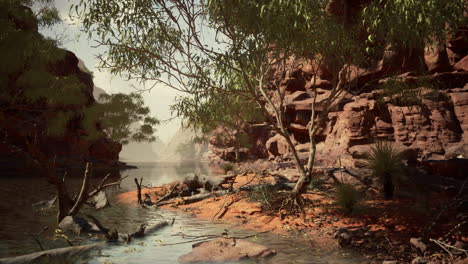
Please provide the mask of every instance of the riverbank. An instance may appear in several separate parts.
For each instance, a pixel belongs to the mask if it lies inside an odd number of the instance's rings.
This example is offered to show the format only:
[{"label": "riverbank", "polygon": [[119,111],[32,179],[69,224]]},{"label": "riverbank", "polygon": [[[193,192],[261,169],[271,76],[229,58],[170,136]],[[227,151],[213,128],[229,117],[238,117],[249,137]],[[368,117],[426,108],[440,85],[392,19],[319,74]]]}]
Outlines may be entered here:
[{"label": "riverbank", "polygon": [[[317,174],[321,184],[313,188],[303,195],[304,200],[303,213],[298,212],[292,213],[268,203],[275,200],[274,196],[279,196],[284,191],[254,189],[250,191],[238,190],[242,187],[251,186],[278,185],[280,174],[287,174],[285,169],[279,173],[270,173],[266,171],[259,173],[245,173],[236,176],[232,188],[237,191],[223,195],[211,197],[200,201],[187,203],[183,197],[177,197],[163,203],[160,207],[166,210],[183,212],[197,218],[214,222],[227,224],[236,228],[259,231],[270,231],[276,233],[300,237],[314,243],[314,247],[326,249],[351,248],[359,252],[367,258],[369,263],[382,263],[386,261],[397,261],[397,263],[422,263],[432,261],[436,263],[451,263],[447,255],[440,254],[440,248],[434,244],[427,244],[418,240],[423,234],[427,226],[433,219],[434,212],[441,204],[433,203],[426,208],[422,208],[421,202],[413,199],[397,199],[390,201],[382,200],[376,189],[371,186],[365,190],[365,196],[351,213],[346,213],[336,204],[335,188],[333,183],[326,174]],[[176,184],[181,185],[181,182],[141,190],[143,195],[148,194],[152,202],[156,201],[173,190]],[[137,205],[137,191],[131,191],[117,196],[118,202],[128,204]],[[449,227],[448,223],[430,231],[437,240],[436,234],[442,234]],[[462,257],[454,253],[454,260]],[[466,243],[466,237],[458,238]],[[225,183],[226,188],[230,187]]]}]

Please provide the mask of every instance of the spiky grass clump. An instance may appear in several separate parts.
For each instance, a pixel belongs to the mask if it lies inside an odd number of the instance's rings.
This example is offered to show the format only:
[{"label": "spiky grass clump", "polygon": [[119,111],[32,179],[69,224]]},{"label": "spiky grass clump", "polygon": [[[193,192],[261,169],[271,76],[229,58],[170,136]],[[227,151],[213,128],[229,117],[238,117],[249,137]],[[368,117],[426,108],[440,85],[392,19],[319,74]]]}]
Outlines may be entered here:
[{"label": "spiky grass clump", "polygon": [[375,145],[371,146],[369,151],[366,156],[367,162],[367,167],[374,173],[372,174],[382,180],[385,175],[394,175],[400,172],[402,168],[402,153],[396,150],[390,142],[379,141]]},{"label": "spiky grass clump", "polygon": [[361,197],[361,195],[359,192],[352,184],[342,183],[337,186],[336,191],[336,203],[339,207],[341,209],[346,213],[352,213],[358,204]]},{"label": "spiky grass clump", "polygon": [[258,202],[263,206],[261,207],[267,210],[270,210],[274,208],[275,200],[277,196],[278,191],[277,190],[274,186],[267,185],[263,185],[258,187],[251,191],[248,195],[251,202]]},{"label": "spiky grass clump", "polygon": [[384,193],[386,198],[391,199],[393,195],[393,178],[400,173],[403,167],[402,160],[402,153],[396,150],[390,142],[379,141],[373,146],[371,146],[370,151],[367,155],[367,167],[371,170],[373,175],[380,180],[383,186]]}]

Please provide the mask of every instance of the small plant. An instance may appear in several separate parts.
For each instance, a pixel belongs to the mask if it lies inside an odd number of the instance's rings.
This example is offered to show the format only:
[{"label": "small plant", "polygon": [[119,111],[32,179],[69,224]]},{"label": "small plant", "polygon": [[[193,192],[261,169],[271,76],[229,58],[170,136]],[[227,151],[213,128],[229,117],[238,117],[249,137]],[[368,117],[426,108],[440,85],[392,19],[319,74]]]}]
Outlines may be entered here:
[{"label": "small plant", "polygon": [[346,183],[342,183],[337,186],[336,191],[336,204],[347,213],[351,213],[356,207],[360,199],[360,194],[356,188],[351,184]]},{"label": "small plant", "polygon": [[230,171],[233,171],[235,167],[234,166],[234,165],[230,163],[226,163],[222,165],[222,168],[224,171],[226,173]]},{"label": "small plant", "polygon": [[276,187],[272,185],[263,185],[256,188],[252,191],[249,194],[249,200],[252,202],[258,202],[263,206],[261,207],[265,209],[268,210],[274,209],[277,201],[278,199],[278,191]]},{"label": "small plant", "polygon": [[396,175],[400,173],[403,165],[401,161],[402,157],[401,152],[397,151],[390,142],[384,142],[380,141],[370,148],[370,151],[367,155],[367,167],[372,170],[372,174],[380,180],[382,184],[385,199],[392,199],[394,189],[393,180]]},{"label": "small plant", "polygon": [[312,190],[316,190],[320,188],[324,183],[324,179],[321,176],[323,175],[318,175],[318,174],[313,176],[309,185],[309,189]]},{"label": "small plant", "polygon": [[423,99],[428,99],[434,101],[438,101],[447,100],[447,96],[439,92],[439,83],[425,79],[424,78],[420,80],[411,83],[403,81],[401,78],[391,78],[381,86],[382,92],[381,96],[377,100],[377,107],[382,107],[385,103],[383,98],[387,96],[390,100],[390,103],[400,106],[406,106],[410,107],[415,106],[421,106],[423,103]]}]

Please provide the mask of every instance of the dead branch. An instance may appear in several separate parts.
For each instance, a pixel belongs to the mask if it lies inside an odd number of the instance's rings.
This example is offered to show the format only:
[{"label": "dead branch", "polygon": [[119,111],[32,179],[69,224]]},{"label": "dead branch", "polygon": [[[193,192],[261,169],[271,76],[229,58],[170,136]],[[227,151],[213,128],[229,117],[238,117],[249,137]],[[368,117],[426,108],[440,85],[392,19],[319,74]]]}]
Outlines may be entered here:
[{"label": "dead branch", "polygon": [[433,242],[440,247],[449,254],[452,259],[453,257],[453,256],[449,249],[451,249],[464,253],[467,258],[468,256],[468,250],[467,250],[450,245],[439,240],[433,239],[428,239],[432,242]]},{"label": "dead branch", "polygon": [[92,215],[89,214],[85,214],[98,228],[104,235],[106,237],[107,241],[115,241],[119,238],[117,230],[113,230],[111,231],[107,228],[106,228],[101,224],[99,220]]},{"label": "dead branch", "polygon": [[135,183],[137,187],[137,194],[138,204],[143,204],[142,199],[141,192],[142,182],[143,178],[141,176],[140,181],[139,183],[137,179],[138,178],[134,178]]},{"label": "dead branch", "polygon": [[22,264],[26,263],[49,262],[51,258],[66,257],[80,255],[87,251],[100,247],[104,245],[104,243],[96,243],[94,244],[86,245],[69,247],[53,249],[37,252],[21,256],[14,257],[10,258],[4,258],[0,259],[0,264]]},{"label": "dead branch", "polygon": [[72,216],[76,215],[81,208],[82,206],[87,200],[89,198],[88,193],[89,183],[89,179],[91,176],[91,168],[92,164],[88,163],[87,162],[81,190],[75,203],[72,208],[67,214]]},{"label": "dead branch", "polygon": [[146,225],[144,231],[144,235],[147,235],[152,233],[164,227],[169,225],[169,222],[165,221],[161,221],[151,225]]},{"label": "dead branch", "polygon": [[[229,194],[226,194],[222,205],[219,209],[213,216],[211,222],[214,222],[215,218],[221,211],[222,210],[224,210],[224,212],[227,208],[226,203],[228,195]],[[222,215],[224,214],[219,214]]]},{"label": "dead branch", "polygon": [[174,185],[168,194],[164,195],[164,196],[154,203],[154,205],[158,206],[161,202],[165,201],[176,196],[174,193],[175,189],[179,186],[179,183],[178,183]]},{"label": "dead branch", "polygon": [[191,196],[186,198],[182,198],[184,204],[189,204],[204,200],[205,199],[213,197],[221,196],[230,193],[222,189],[222,191],[218,191],[210,193],[199,194]]},{"label": "dead branch", "polygon": [[457,230],[461,227],[468,223],[468,220],[465,220],[456,225],[448,232],[447,233],[443,238],[442,240],[446,240],[447,239]]}]

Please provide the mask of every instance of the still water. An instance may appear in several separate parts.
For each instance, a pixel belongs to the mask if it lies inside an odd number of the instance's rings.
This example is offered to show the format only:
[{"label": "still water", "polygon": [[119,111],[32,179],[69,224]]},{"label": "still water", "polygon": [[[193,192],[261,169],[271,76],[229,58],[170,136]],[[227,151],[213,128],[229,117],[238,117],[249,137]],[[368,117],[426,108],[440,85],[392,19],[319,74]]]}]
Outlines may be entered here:
[{"label": "still water", "polygon": [[[156,209],[141,209],[116,203],[116,194],[135,189],[133,179],[143,177],[143,184],[147,186],[155,186],[183,178],[188,172],[199,172],[203,174],[221,174],[220,169],[211,167],[202,163],[132,163],[139,168],[123,171],[121,176],[129,176],[122,182],[121,187],[108,190],[108,194],[112,206],[103,210],[96,212],[91,209],[84,209],[97,217],[105,226],[118,229],[120,233],[134,232],[141,223],[152,223],[162,220],[176,219],[174,225],[165,228],[138,240],[116,246],[109,246],[89,252],[87,256],[68,262],[97,264],[102,263],[138,263],[142,264],[167,263],[177,263],[178,257],[191,251],[192,242],[179,234],[200,236],[210,234],[221,234],[227,226],[191,218],[190,216]],[[25,177],[10,179],[0,178],[0,257],[6,257],[30,253],[39,250],[38,245],[31,236],[38,233],[45,227],[49,225],[50,229],[39,237],[45,249],[66,246],[62,240],[52,240],[54,230],[56,214],[54,210],[39,212],[32,209],[31,204],[46,199],[50,199],[53,195],[53,189],[41,180]],[[362,263],[363,259],[351,252],[339,251],[331,251],[315,248],[312,242],[306,242],[301,239],[267,233],[247,239],[253,242],[267,246],[277,250],[278,254],[264,263]],[[230,228],[229,235],[240,237],[255,234],[251,231],[236,230]],[[79,179],[69,179],[70,185],[79,187]]]}]

